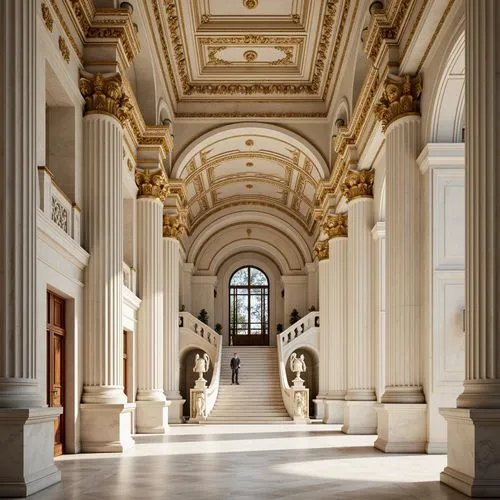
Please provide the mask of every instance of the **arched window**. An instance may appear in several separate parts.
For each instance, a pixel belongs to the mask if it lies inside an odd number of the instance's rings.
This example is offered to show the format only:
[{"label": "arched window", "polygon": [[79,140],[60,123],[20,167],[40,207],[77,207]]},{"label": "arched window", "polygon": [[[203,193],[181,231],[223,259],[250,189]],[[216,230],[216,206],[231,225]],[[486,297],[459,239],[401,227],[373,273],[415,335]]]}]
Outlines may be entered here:
[{"label": "arched window", "polygon": [[246,266],[237,270],[231,277],[229,285],[229,315],[230,323],[229,327],[230,339],[233,345],[269,345],[269,281],[265,273],[259,269],[251,266]]}]

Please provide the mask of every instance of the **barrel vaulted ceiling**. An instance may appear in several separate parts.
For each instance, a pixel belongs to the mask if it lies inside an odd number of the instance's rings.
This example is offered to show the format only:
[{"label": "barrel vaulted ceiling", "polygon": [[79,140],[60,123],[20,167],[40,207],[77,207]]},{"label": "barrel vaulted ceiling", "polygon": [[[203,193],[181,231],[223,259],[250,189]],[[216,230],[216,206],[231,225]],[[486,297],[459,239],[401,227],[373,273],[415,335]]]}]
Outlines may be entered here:
[{"label": "barrel vaulted ceiling", "polygon": [[358,2],[347,0],[144,0],[149,8],[152,28],[156,35],[157,43],[178,116],[210,116],[234,114],[236,101],[240,104],[237,109],[248,116],[252,113],[270,116],[323,116],[327,113],[328,98],[335,83],[334,75],[339,69],[342,51],[348,31],[347,20],[349,12],[355,10]]}]

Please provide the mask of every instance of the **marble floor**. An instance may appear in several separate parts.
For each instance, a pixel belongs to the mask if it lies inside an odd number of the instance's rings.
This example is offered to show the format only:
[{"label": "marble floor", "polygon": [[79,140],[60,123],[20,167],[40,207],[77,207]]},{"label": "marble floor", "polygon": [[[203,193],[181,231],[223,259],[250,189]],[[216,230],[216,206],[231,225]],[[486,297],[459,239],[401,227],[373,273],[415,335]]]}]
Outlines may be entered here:
[{"label": "marble floor", "polygon": [[155,499],[251,500],[281,499],[294,500],[327,499],[381,499],[458,500],[466,497],[439,483],[439,474],[446,464],[446,456],[384,454],[372,448],[376,436],[346,436],[340,432],[340,425],[182,425],[171,427],[167,436],[136,436],[136,447],[125,454],[92,454],[68,455],[57,458],[56,462],[62,473],[62,482],[30,497],[33,500],[93,500]]}]

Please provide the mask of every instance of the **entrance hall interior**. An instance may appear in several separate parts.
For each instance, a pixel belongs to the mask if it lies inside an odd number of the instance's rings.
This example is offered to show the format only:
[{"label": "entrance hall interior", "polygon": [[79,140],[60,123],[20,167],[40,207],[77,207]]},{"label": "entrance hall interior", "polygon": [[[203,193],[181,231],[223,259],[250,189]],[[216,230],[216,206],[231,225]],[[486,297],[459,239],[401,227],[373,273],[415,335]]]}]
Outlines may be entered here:
[{"label": "entrance hall interior", "polygon": [[500,498],[500,173],[500,1],[491,0],[0,0],[0,416],[0,497],[44,499],[203,498],[427,499]]}]

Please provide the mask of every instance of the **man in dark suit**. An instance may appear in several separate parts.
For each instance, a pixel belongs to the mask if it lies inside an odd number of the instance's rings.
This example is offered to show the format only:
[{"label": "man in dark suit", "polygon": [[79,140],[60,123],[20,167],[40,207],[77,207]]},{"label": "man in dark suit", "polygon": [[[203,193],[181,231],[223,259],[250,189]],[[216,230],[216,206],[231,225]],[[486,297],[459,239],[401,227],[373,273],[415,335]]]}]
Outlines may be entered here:
[{"label": "man in dark suit", "polygon": [[230,366],[232,370],[232,384],[236,384],[239,385],[238,379],[238,375],[240,367],[240,360],[237,353],[234,353],[232,360],[231,358]]}]

